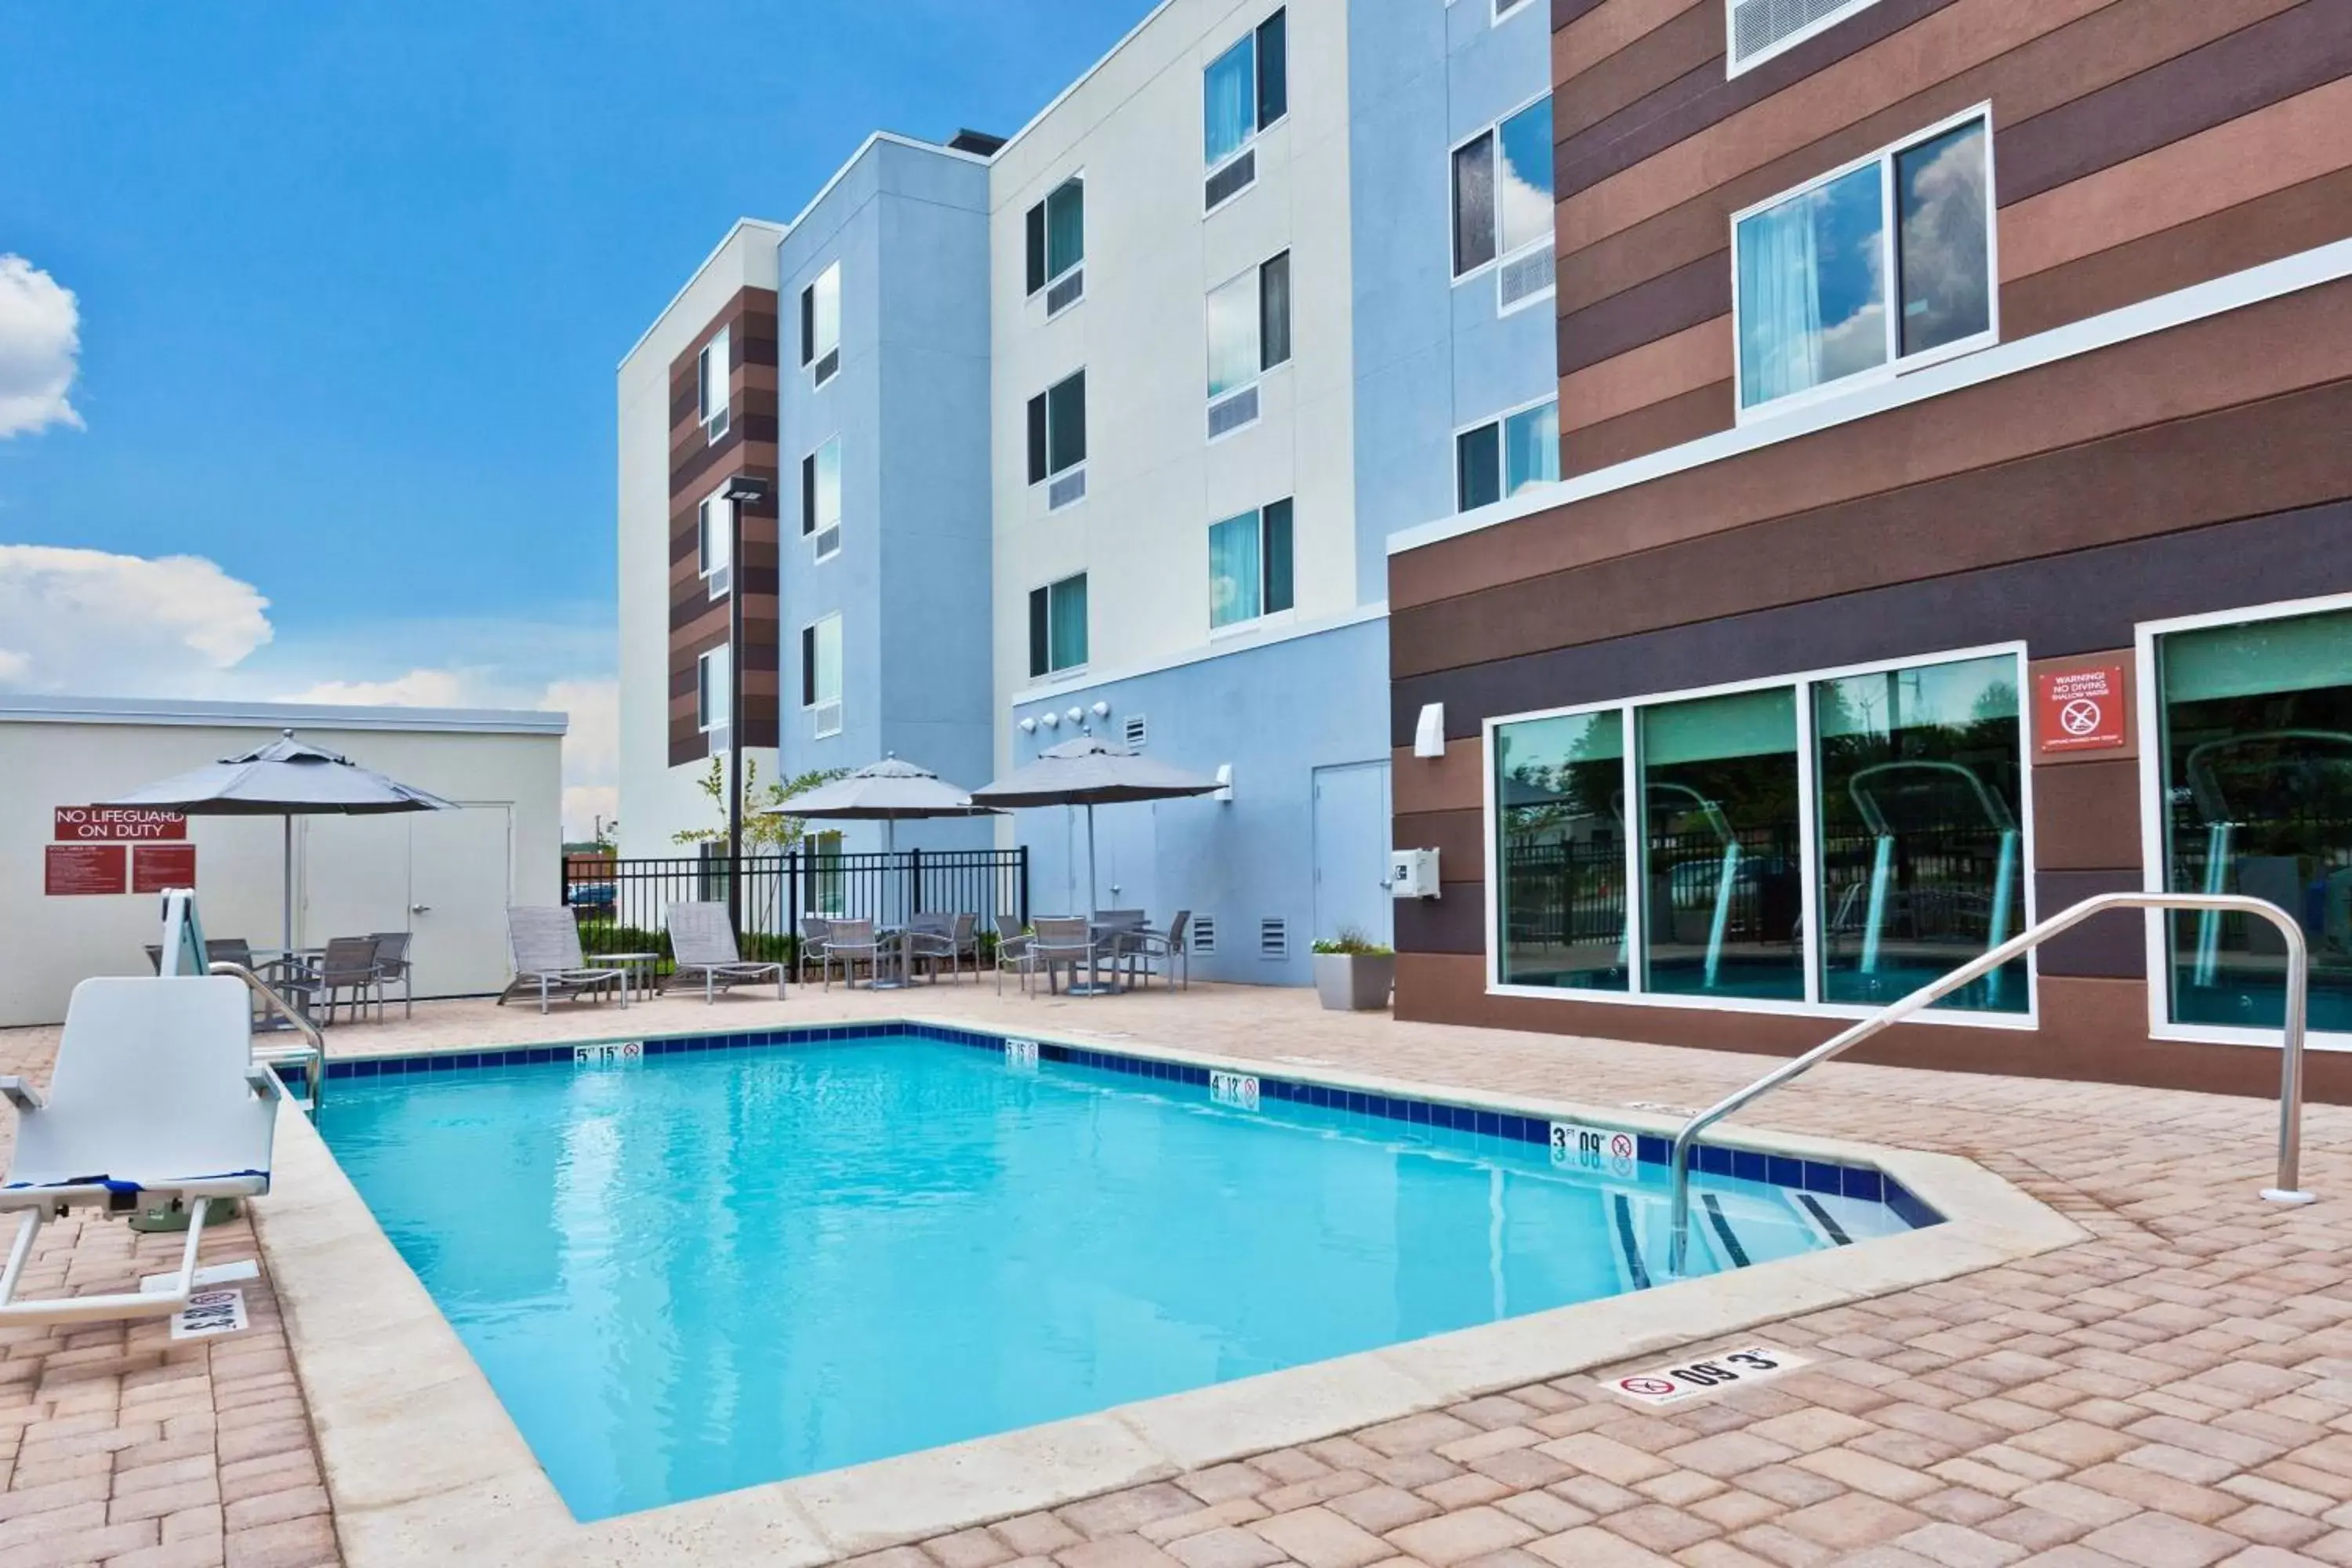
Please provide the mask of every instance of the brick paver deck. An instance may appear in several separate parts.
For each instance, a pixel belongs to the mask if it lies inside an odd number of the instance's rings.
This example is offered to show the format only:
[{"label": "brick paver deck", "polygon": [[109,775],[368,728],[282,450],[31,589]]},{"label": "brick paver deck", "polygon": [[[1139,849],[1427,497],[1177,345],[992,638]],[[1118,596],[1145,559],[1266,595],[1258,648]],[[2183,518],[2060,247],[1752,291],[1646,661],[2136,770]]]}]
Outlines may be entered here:
[{"label": "brick paver deck", "polygon": [[[2054,1254],[1756,1331],[1815,1359],[1803,1372],[1657,1414],[1606,1397],[1585,1373],[878,1554],[874,1568],[1372,1568],[1815,1567],[2283,1568],[2352,1563],[2352,1111],[2312,1109],[2304,1179],[2323,1202],[2299,1210],[2263,1203],[2276,1110],[2263,1101],[1837,1064],[1758,1106],[1747,1123],[1970,1155],[2081,1223],[2093,1238]],[[247,1288],[253,1325],[244,1335],[173,1346],[160,1326],[0,1334],[0,1563],[305,1564],[335,1561],[329,1516],[298,1387],[265,1279]],[[336,1048],[362,1052],[908,1013],[1122,1037],[1612,1105],[1699,1105],[1760,1071],[1759,1058],[1325,1015],[1306,994],[1220,987],[1087,1002],[1028,1000],[966,984],[887,996],[795,992],[790,1003],[663,1001],[620,1015],[427,1005],[414,1020],[337,1030]],[[173,1242],[89,1222],[49,1234],[36,1285],[113,1289],[170,1264]],[[0,1068],[45,1077],[54,1030],[0,1031]],[[243,1226],[222,1232],[208,1258],[236,1256]]]}]

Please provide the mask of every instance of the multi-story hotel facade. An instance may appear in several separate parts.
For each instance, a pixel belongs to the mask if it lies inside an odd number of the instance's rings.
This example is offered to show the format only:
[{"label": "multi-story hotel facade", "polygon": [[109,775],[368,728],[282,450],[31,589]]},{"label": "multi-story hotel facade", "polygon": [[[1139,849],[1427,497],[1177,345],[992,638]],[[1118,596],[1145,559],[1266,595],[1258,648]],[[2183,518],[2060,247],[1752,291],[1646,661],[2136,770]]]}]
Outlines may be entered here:
[{"label": "multi-story hotel facade", "polygon": [[[1442,896],[1399,905],[1397,1011],[1406,1016],[1744,1049],[1797,1050],[2091,893],[2115,889],[2246,892],[2273,901],[2300,923],[2310,951],[2313,1092],[2352,1099],[2352,10],[2328,0],[1866,0],[1792,7],[1746,0],[1562,0],[1553,8],[1560,482],[1391,536],[1388,588],[1397,843],[1440,848]],[[1882,1060],[2252,1092],[2275,1091],[2286,943],[2242,916],[2115,914],[2054,941],[1877,1042]],[[1443,756],[1412,754],[1422,725],[1443,730]]]}]

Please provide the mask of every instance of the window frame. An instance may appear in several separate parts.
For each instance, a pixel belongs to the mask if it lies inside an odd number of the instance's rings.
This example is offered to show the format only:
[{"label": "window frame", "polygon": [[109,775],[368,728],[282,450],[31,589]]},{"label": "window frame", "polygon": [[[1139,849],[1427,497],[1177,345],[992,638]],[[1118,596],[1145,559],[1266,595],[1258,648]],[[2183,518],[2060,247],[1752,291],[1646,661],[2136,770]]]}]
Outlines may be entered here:
[{"label": "window frame", "polygon": [[[697,502],[697,568],[710,600],[723,599],[732,589],[732,533],[712,534],[710,510],[715,502],[730,508],[735,504],[725,498],[726,485],[721,485]],[[728,574],[724,584],[716,579],[721,570]],[[724,559],[713,559],[723,554]]]},{"label": "window frame", "polygon": [[[802,461],[801,536],[811,542],[814,563],[830,561],[840,553],[842,515],[840,437],[837,432],[803,455]],[[823,519],[821,492],[822,456],[830,447],[834,453],[834,514],[829,524]],[[835,536],[832,549],[820,549],[817,544],[830,527]]]},{"label": "window frame", "polygon": [[[697,656],[697,714],[698,731],[706,736],[729,728],[730,714],[722,711],[713,716],[707,711],[713,704],[727,705],[727,686],[731,678],[731,644],[722,642]],[[719,676],[717,693],[712,692],[711,674],[714,660],[726,670]]]},{"label": "window frame", "polygon": [[[1500,299],[1500,275],[1505,266],[1545,246],[1558,246],[1555,184],[1555,216],[1549,232],[1540,239],[1525,242],[1511,249],[1504,250],[1500,206],[1502,154],[1501,131],[1504,124],[1555,96],[1549,89],[1533,95],[1451,143],[1446,150],[1444,174],[1448,200],[1447,216],[1450,282],[1454,288],[1491,272],[1496,275],[1497,317],[1514,314],[1556,297],[1558,282],[1506,305]],[[1482,137],[1488,138],[1487,164],[1495,210],[1493,216],[1495,254],[1466,269],[1460,269],[1459,199],[1456,156]]]},{"label": "window frame", "polygon": [[[1258,607],[1253,614],[1221,623],[1216,622],[1213,594],[1214,557],[1211,554],[1209,580],[1213,590],[1209,606],[1209,637],[1213,639],[1249,633],[1295,616],[1297,609],[1297,515],[1295,495],[1280,497],[1249,510],[1210,521],[1203,541],[1218,528],[1244,517],[1255,517],[1256,524],[1254,533],[1257,554]],[[1278,607],[1266,608],[1271,519],[1268,514],[1277,506],[1287,506],[1290,603]]]},{"label": "window frame", "polygon": [[[2034,763],[2031,668],[2026,642],[2009,641],[1960,648],[1944,648],[1696,688],[1639,694],[1489,717],[1482,721],[1483,926],[1486,992],[1489,994],[1641,1006],[1850,1019],[1871,1017],[1884,1006],[1822,1001],[1818,923],[1822,904],[1814,684],[1846,678],[1998,657],[2011,658],[2016,669],[2021,772],[2019,864],[2029,869],[2036,865],[2032,770]],[[1636,960],[1629,964],[1628,990],[1615,991],[1506,984],[1501,981],[1500,814],[1494,764],[1499,727],[1546,719],[1617,710],[1623,727],[1622,789],[1627,802],[1642,800],[1638,713],[1645,708],[1778,688],[1792,689],[1796,714],[1797,776],[1804,1000],[1800,1001],[1653,992],[1643,989],[1646,965]],[[2040,1026],[2039,949],[2027,954],[2025,1010],[2014,1014],[1927,1008],[1910,1021],[1947,1026],[2032,1031]],[[1648,890],[1641,873],[1641,835],[1629,824],[1622,835],[1626,930],[1643,931]],[[2019,877],[2020,931],[2039,919],[2033,875]]]},{"label": "window frame", "polygon": [[[1024,597],[1025,630],[1029,642],[1027,664],[1030,682],[1053,681],[1075,672],[1085,671],[1091,660],[1091,601],[1090,584],[1087,597],[1087,615],[1081,625],[1087,646],[1084,657],[1067,665],[1053,665],[1052,633],[1055,590],[1087,581],[1089,573],[1084,568],[1030,588]],[[1045,668],[1038,668],[1035,616],[1040,595],[1044,595]]]},{"label": "window frame", "polygon": [[[1059,377],[1024,403],[1024,447],[1028,447],[1029,427],[1033,422],[1026,411],[1033,405],[1043,405],[1042,426],[1042,458],[1034,449],[1024,449],[1024,470],[1028,489],[1034,490],[1086,468],[1091,452],[1083,450],[1076,460],[1058,469],[1052,466],[1054,422],[1053,394],[1074,380],[1084,380],[1087,368],[1082,365]],[[1082,387],[1079,399],[1082,426],[1087,423],[1085,416],[1086,397]],[[1083,495],[1055,510],[1064,510],[1083,500]]]},{"label": "window frame", "polygon": [[[1491,425],[1496,431],[1496,500],[1486,504],[1493,505],[1510,500],[1515,493],[1507,489],[1508,449],[1505,427],[1511,419],[1548,405],[1557,408],[1558,394],[1553,392],[1456,426],[1453,434],[1454,486],[1457,505],[1454,516],[1465,515],[1470,509],[1460,506],[1463,476],[1461,442],[1464,437]],[[1533,483],[1559,483],[1557,477],[1551,480]]]},{"label": "window frame", "polygon": [[[843,689],[845,684],[845,645],[842,630],[843,616],[836,610],[802,626],[800,641],[802,711],[809,713],[829,702],[839,708],[844,701]],[[834,694],[829,697],[823,694],[816,678],[824,640],[820,629],[829,625],[834,627],[833,641],[835,646]],[[813,738],[823,739],[842,732],[838,721],[834,729],[813,732]]]},{"label": "window frame", "polygon": [[[698,420],[706,437],[706,446],[715,445],[726,437],[731,427],[731,323],[719,328],[699,349],[697,355],[698,399]],[[713,350],[719,356],[718,374],[712,375]],[[715,408],[712,394],[717,393]]]},{"label": "window frame", "polygon": [[[1732,303],[1732,380],[1737,426],[1743,426],[1839,399],[1963,355],[1979,352],[2001,342],[1996,128],[1990,99],[1731,214],[1728,224]],[[1750,406],[1741,405],[1739,229],[1741,223],[1873,165],[1880,170],[1880,240],[1887,356],[1879,365]],[[1989,325],[1984,331],[1909,355],[1900,355],[1899,217],[1895,211],[1895,162],[1902,153],[1979,120],[1983,122],[1986,155],[1985,197]]]},{"label": "window frame", "polygon": [[[2143,864],[2143,891],[2161,892],[2165,879],[2163,701],[2158,680],[2157,641],[2171,634],[2352,610],[2352,592],[2136,622],[2131,670]],[[2166,941],[2166,911],[2149,910],[2144,912],[2148,1036],[2154,1039],[2283,1048],[2279,1030],[2271,1026],[2243,1028],[2223,1025],[2175,1022],[2172,1018],[2173,966]],[[2309,1028],[2305,1038],[2307,1049],[2352,1050],[2352,1033]]]},{"label": "window frame", "polygon": [[[842,299],[841,260],[836,257],[818,271],[800,292],[800,364],[810,371],[812,391],[829,384],[839,372]],[[833,300],[833,342],[827,346],[817,342],[821,329],[815,308],[818,286],[829,277],[833,279],[831,290]]]},{"label": "window frame", "polygon": [[[1085,226],[1085,167],[1068,173],[1024,213],[1024,300],[1034,300],[1048,294],[1073,273],[1081,275],[1078,295],[1057,309],[1047,311],[1052,320],[1085,300],[1083,277],[1086,257]],[[1079,256],[1059,272],[1050,271],[1051,207],[1053,198],[1075,184],[1080,205]],[[1035,269],[1043,280],[1029,286],[1031,226],[1033,217],[1036,226],[1034,234],[1037,248]]]},{"label": "window frame", "polygon": [[1724,0],[1724,22],[1726,47],[1727,80],[1732,79],[1790,49],[1876,4],[1878,0],[1847,0],[1845,4],[1742,60],[1737,53],[1736,12],[1738,0]]},{"label": "window frame", "polygon": [[1492,0],[1489,17],[1489,26],[1498,26],[1531,4],[1533,0]]},{"label": "window frame", "polygon": [[[1203,338],[1207,362],[1214,364],[1213,321],[1208,302],[1218,294],[1247,279],[1255,279],[1254,333],[1256,339],[1256,370],[1246,379],[1214,394],[1206,391],[1207,374],[1203,376],[1204,405],[1213,410],[1261,385],[1273,374],[1288,366],[1295,357],[1296,272],[1293,248],[1286,247],[1239,270],[1206,289],[1203,294]],[[1267,362],[1266,297],[1268,269],[1282,262],[1285,270],[1283,358]],[[1255,426],[1263,416],[1262,403],[1258,415],[1205,439],[1213,446]]]},{"label": "window frame", "polygon": [[[1288,119],[1288,59],[1287,4],[1274,7],[1201,65],[1204,159],[1202,168],[1204,183],[1251,152],[1266,132]],[[1205,155],[1208,71],[1238,48],[1247,46],[1251,51],[1251,130],[1221,157],[1212,160]],[[1282,109],[1271,119],[1263,118],[1265,92],[1263,39],[1265,29],[1280,17],[1284,38]],[[1256,184],[1255,178],[1213,205],[1204,208],[1204,214],[1221,209]]]}]

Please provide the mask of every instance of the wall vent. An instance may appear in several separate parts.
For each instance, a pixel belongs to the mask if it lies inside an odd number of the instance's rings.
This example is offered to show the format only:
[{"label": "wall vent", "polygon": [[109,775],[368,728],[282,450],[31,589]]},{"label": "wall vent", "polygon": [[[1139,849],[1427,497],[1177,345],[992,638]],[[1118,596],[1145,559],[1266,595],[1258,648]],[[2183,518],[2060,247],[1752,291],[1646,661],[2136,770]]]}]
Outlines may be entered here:
[{"label": "wall vent", "polygon": [[1801,36],[1820,30],[1840,17],[1873,4],[1874,0],[1730,0],[1730,70],[1735,74],[1766,55],[1779,51]]},{"label": "wall vent", "polygon": [[1125,717],[1123,727],[1124,743],[1131,750],[1140,751],[1146,747],[1148,733],[1146,717],[1140,713]]},{"label": "wall vent", "polygon": [[1263,917],[1260,921],[1259,939],[1259,957],[1265,960],[1285,960],[1289,954],[1288,932],[1286,920],[1281,917]]},{"label": "wall vent", "polygon": [[1048,510],[1058,510],[1083,499],[1087,493],[1086,470],[1082,467],[1051,479],[1047,489]]},{"label": "wall vent", "polygon": [[1213,955],[1216,951],[1216,933],[1215,916],[1195,912],[1191,926],[1192,952],[1198,955]]},{"label": "wall vent", "polygon": [[813,536],[814,558],[819,561],[826,559],[838,552],[841,543],[841,529],[839,524],[835,524],[818,531]]},{"label": "wall vent", "polygon": [[715,444],[726,437],[731,427],[730,410],[722,407],[711,415],[703,424],[707,445]]},{"label": "wall vent", "polygon": [[713,600],[724,597],[730,590],[731,583],[731,568],[722,564],[708,574],[707,579],[709,597]]},{"label": "wall vent", "polygon": [[1254,384],[1209,405],[1207,416],[1208,437],[1213,439],[1255,422],[1260,416],[1258,387]]},{"label": "wall vent", "polygon": [[814,738],[824,738],[838,734],[843,727],[843,705],[838,700],[815,704],[811,710],[813,721],[812,731]]},{"label": "wall vent", "polygon": [[1555,259],[1549,241],[1518,257],[1504,262],[1497,271],[1499,309],[1507,310],[1552,290],[1555,285]]},{"label": "wall vent", "polygon": [[1204,184],[1204,210],[1213,209],[1241,193],[1255,182],[1255,148],[1244,151],[1209,175]]},{"label": "wall vent", "polygon": [[1083,267],[1073,268],[1066,276],[1049,286],[1045,297],[1045,313],[1049,319],[1083,300],[1085,284]]},{"label": "wall vent", "polygon": [[829,351],[814,362],[812,367],[812,388],[823,386],[837,373],[840,363],[840,351],[836,348]]}]

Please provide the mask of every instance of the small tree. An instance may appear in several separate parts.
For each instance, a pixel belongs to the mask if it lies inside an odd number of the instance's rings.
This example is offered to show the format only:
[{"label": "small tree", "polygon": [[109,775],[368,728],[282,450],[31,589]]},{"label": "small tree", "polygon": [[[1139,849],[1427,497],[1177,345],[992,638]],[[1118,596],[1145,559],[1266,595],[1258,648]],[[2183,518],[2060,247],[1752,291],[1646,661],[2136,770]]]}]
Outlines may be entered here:
[{"label": "small tree", "polygon": [[[791,848],[805,836],[805,821],[796,817],[765,814],[793,796],[845,775],[846,769],[811,770],[786,781],[771,782],[762,792],[758,783],[755,758],[743,758],[742,839],[746,852],[781,853]],[[716,828],[688,828],[673,833],[673,842],[679,844],[723,843],[727,840],[726,771],[723,758],[714,756],[698,787],[712,801],[720,819]]]}]

